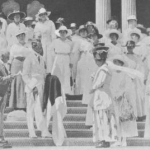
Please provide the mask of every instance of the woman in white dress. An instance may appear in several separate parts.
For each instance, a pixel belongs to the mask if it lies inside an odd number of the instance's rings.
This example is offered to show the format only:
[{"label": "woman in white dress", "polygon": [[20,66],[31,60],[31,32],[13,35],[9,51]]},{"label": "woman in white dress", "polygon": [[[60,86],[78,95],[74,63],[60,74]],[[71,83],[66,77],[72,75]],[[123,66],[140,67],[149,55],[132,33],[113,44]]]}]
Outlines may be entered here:
[{"label": "woman in white dress", "polygon": [[[112,74],[111,86],[111,91],[113,99],[114,109],[115,107],[115,113],[117,125],[117,129],[118,141],[111,146],[127,146],[126,138],[129,137],[139,136],[138,135],[136,119],[137,115],[136,100],[136,92],[134,87],[134,83],[133,81],[134,77],[131,78],[131,76],[121,71],[113,71]],[[118,66],[122,66],[127,67],[127,63],[125,61],[123,56],[121,55],[115,55],[112,60],[114,64]]]},{"label": "woman in white dress", "polygon": [[123,52],[121,46],[120,39],[121,41],[121,33],[116,29],[112,29],[110,30],[106,33],[106,37],[108,38],[107,42],[106,42],[109,47],[108,58],[110,58],[114,56],[115,55],[122,54]]},{"label": "woman in white dress", "polygon": [[[12,75],[18,74],[21,70],[22,72],[23,67],[23,63],[27,55],[28,56],[30,54],[30,50],[26,47],[25,38],[25,31],[23,30],[21,30],[16,33],[17,40],[18,38],[18,43],[13,45],[10,50],[10,62],[9,60],[10,66],[10,70]],[[19,109],[25,109],[26,107],[26,98],[24,90],[24,83],[21,75],[18,75],[13,81],[11,84],[11,93],[9,102],[9,106],[10,108]]]},{"label": "woman in white dress", "polygon": [[71,73],[70,69],[72,66],[70,57],[71,55],[71,45],[72,43],[67,37],[71,35],[72,31],[66,28],[68,27],[64,26],[61,26],[57,31],[56,29],[56,34],[59,38],[53,41],[51,45],[51,54],[53,54],[54,60],[54,61],[51,73],[52,75],[56,75],[59,79],[61,83],[62,87],[63,93],[67,94],[71,94],[70,77]]},{"label": "woman in white dress", "polygon": [[83,85],[85,85],[87,73],[86,71],[88,66],[87,67],[88,61],[88,57],[87,57],[88,52],[92,49],[93,45],[91,43],[88,38],[88,32],[86,26],[82,25],[81,25],[78,30],[79,34],[81,37],[80,42],[79,40],[79,45],[78,50],[73,54],[76,55],[78,59],[76,59],[77,64],[76,73],[77,71],[76,80],[76,94],[83,94],[84,88],[87,88]]},{"label": "woman in white dress", "polygon": [[94,75],[92,77],[92,85],[90,93],[93,95],[91,100],[90,103],[91,108],[92,106],[93,112],[93,143],[94,141],[97,145],[96,147],[100,148],[103,147],[108,147],[110,146],[110,142],[112,142],[116,141],[117,135],[115,120],[115,115],[114,111],[113,106],[111,95],[110,86],[111,76],[111,72],[106,62],[107,54],[109,48],[105,46],[100,46],[95,48],[93,53],[95,61],[98,66],[98,68]]},{"label": "woman in white dress", "polygon": [[7,18],[13,21],[13,22],[8,25],[6,33],[6,37],[8,42],[8,49],[10,49],[12,45],[16,44],[17,42],[18,44],[18,41],[15,35],[16,35],[16,33],[20,30],[25,31],[26,29],[25,25],[22,23],[21,24],[21,19],[25,18],[25,16],[26,16],[24,12],[16,11],[12,12],[11,14],[9,14]]},{"label": "woman in white dress", "polygon": [[46,9],[45,8],[41,8],[36,16],[38,18],[36,18],[38,22],[36,24],[34,30],[34,32],[40,32],[41,36],[41,40],[43,48],[43,56],[47,66],[47,72],[51,72],[52,67],[53,59],[51,56],[50,50],[50,46],[54,39],[56,39],[55,31],[55,29],[56,31],[55,26],[52,20],[49,20],[48,16],[50,15],[50,12],[46,11]]},{"label": "woman in white dress", "polygon": [[[144,64],[141,57],[135,54],[134,55],[135,47],[135,42],[133,41],[128,41],[126,45],[127,49],[127,53],[124,57],[126,61],[127,63],[128,61],[128,67],[139,71],[144,74]],[[136,107],[137,117],[141,117],[145,115],[145,94],[144,96],[145,90],[144,92],[145,88],[144,81],[142,81],[138,78],[136,78],[132,81],[134,81],[134,87],[136,91],[136,99],[135,104],[136,102]],[[137,47],[138,49],[138,46]]]}]

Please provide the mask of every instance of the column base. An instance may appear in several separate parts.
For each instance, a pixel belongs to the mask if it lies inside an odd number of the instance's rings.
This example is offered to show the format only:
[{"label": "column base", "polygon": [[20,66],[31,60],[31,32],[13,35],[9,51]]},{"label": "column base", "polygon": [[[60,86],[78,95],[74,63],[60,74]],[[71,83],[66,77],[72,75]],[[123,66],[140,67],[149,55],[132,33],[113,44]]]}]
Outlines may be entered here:
[{"label": "column base", "polygon": [[8,148],[12,148],[11,144],[8,143],[8,141],[3,140],[1,141],[0,142],[0,148],[7,149]]}]

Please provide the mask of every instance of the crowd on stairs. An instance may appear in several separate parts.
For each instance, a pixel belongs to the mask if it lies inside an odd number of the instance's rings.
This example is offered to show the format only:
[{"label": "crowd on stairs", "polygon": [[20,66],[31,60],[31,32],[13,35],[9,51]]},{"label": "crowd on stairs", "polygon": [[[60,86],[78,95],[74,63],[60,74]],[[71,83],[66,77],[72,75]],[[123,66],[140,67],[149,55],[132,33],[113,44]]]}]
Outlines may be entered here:
[{"label": "crowd on stairs", "polygon": [[[67,136],[63,123],[63,119],[67,112],[66,98],[70,95],[82,95],[82,104],[87,105],[87,111],[85,124],[93,131],[93,141],[97,148],[108,147],[127,146],[127,138],[138,136],[137,121],[142,121],[146,119],[145,137],[150,137],[150,76],[149,72],[150,68],[150,30],[145,28],[143,25],[137,23],[136,15],[128,16],[127,20],[129,27],[126,31],[121,32],[118,28],[118,22],[116,16],[107,21],[107,30],[100,34],[97,27],[94,23],[89,21],[78,28],[76,23],[71,23],[69,30],[65,25],[65,18],[59,18],[56,23],[57,30],[53,21],[49,19],[50,12],[44,8],[40,8],[37,13],[35,19],[20,11],[16,10],[8,14],[7,18],[12,21],[8,25],[4,18],[0,17],[0,109],[0,144],[4,147],[11,147],[8,142],[4,139],[3,126],[3,121],[4,109],[8,107],[14,110],[7,115],[8,120],[18,119],[27,121],[29,134],[29,138],[38,138],[35,131],[34,124],[34,118],[36,123],[37,129],[41,131],[42,138],[52,138],[56,146],[61,146]],[[49,130],[49,122],[53,116],[52,131],[52,136]]]}]

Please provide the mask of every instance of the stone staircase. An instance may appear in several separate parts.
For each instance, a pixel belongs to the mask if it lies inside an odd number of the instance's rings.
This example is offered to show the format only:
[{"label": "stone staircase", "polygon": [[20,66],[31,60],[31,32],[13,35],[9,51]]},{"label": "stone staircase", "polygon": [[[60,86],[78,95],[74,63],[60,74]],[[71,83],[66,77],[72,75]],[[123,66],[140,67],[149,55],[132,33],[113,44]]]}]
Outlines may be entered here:
[{"label": "stone staircase", "polygon": [[[67,100],[67,105],[68,109],[66,117],[64,119],[64,125],[68,136],[65,140],[63,146],[92,146],[94,145],[92,141],[92,130],[85,126],[86,109],[86,105],[82,105],[81,100]],[[32,139],[28,138],[29,132],[28,134],[27,123],[23,121],[11,122],[5,121],[4,126],[5,139],[8,140],[13,147],[30,146],[54,146],[53,140],[50,138],[45,139],[43,138]],[[138,122],[138,137],[130,138],[128,140],[128,146],[150,146],[150,139],[146,139],[142,137],[144,137],[144,133],[145,123],[143,122]],[[8,113],[13,110],[6,108],[4,118],[5,120],[7,113]],[[40,131],[36,130],[37,135],[40,136]],[[52,128],[50,123],[50,133]]]}]

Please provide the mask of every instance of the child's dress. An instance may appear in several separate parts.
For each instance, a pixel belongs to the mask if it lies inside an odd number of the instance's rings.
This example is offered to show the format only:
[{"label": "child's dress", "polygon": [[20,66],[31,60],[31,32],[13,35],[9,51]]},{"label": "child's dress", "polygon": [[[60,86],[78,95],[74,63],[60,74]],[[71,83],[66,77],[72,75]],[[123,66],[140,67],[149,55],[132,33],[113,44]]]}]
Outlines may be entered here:
[{"label": "child's dress", "polygon": [[89,105],[93,108],[93,142],[97,142],[102,141],[111,142],[116,141],[117,137],[116,131],[116,127],[114,114],[111,96],[110,88],[111,74],[107,64],[105,64],[100,67],[99,67],[97,71],[93,77],[93,82],[92,89],[94,92],[92,93],[93,95]]}]

